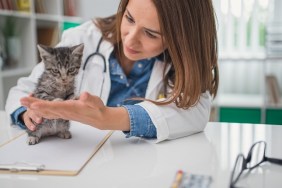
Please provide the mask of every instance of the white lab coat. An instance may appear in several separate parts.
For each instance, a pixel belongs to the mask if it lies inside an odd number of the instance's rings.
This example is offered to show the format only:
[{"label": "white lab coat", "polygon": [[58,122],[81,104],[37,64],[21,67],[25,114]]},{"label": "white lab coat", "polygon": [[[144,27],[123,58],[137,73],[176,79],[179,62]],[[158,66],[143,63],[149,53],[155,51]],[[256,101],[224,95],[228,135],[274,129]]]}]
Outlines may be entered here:
[{"label": "white lab coat", "polygon": [[[156,127],[157,133],[157,142],[179,138],[203,131],[209,119],[211,104],[211,97],[208,91],[202,94],[197,105],[186,110],[180,109],[173,103],[163,106],[159,106],[147,101],[139,103],[148,113],[153,122]],[[107,102],[110,90],[110,79],[108,63],[109,56],[113,50],[113,46],[108,41],[103,41],[99,51],[105,56],[106,62],[106,73],[103,72],[104,64],[102,58],[96,56],[91,59],[90,60],[83,75],[81,70],[77,78],[77,88],[81,88],[80,92],[87,91],[94,95],[100,96],[105,105]],[[93,53],[96,49],[99,40],[101,36],[99,29],[90,21],[78,27],[70,29],[64,32],[62,36],[62,39],[58,46],[70,46],[84,43],[84,53],[82,59],[84,63],[89,54]],[[36,65],[29,77],[19,79],[17,85],[11,89],[6,104],[6,111],[9,115],[21,106],[19,99],[33,92],[38,79],[41,75],[44,69],[44,65],[42,62]],[[162,75],[164,68],[164,63],[156,61],[154,65],[146,93],[146,98],[156,100],[159,95],[161,88],[163,88]],[[83,78],[83,82],[81,82],[82,76]]]}]

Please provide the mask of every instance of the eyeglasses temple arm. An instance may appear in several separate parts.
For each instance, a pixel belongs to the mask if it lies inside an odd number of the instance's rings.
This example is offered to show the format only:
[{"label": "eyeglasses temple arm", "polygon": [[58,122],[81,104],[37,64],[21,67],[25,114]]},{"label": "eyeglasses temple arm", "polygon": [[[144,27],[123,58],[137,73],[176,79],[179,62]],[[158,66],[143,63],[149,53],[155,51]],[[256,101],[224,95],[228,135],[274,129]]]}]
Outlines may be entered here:
[{"label": "eyeglasses temple arm", "polygon": [[282,159],[273,158],[265,157],[265,161],[266,161],[277,164],[282,165]]}]

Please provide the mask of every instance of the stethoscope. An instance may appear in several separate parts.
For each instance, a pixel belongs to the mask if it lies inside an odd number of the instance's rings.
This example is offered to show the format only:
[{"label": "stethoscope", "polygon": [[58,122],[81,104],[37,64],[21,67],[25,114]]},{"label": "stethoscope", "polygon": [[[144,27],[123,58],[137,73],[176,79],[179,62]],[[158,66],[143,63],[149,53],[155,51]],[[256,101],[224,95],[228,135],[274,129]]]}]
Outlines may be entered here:
[{"label": "stethoscope", "polygon": [[88,56],[85,61],[83,65],[82,72],[83,70],[82,77],[80,84],[79,93],[81,92],[82,83],[84,79],[85,72],[87,65],[87,64],[91,61],[89,60],[95,56],[99,56],[98,57],[102,58],[103,62],[104,69],[103,72],[103,76],[101,88],[100,93],[100,98],[102,95],[102,93],[104,85],[105,75],[107,71],[106,68],[107,70],[106,60],[105,56],[101,53],[99,52],[101,44],[103,40],[102,36],[99,41],[95,52],[94,52],[89,55]]}]

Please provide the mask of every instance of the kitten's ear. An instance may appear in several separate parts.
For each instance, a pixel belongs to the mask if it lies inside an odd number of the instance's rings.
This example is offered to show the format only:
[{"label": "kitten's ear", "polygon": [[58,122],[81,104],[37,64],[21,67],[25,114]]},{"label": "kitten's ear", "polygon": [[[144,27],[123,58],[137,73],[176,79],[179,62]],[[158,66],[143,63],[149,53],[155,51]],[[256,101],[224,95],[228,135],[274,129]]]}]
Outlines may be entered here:
[{"label": "kitten's ear", "polygon": [[46,61],[50,60],[52,56],[51,51],[52,49],[49,47],[42,45],[38,44],[37,46],[40,54],[40,56],[42,59],[42,60]]},{"label": "kitten's ear", "polygon": [[72,47],[71,48],[72,54],[82,56],[84,48],[84,44],[83,43]]}]

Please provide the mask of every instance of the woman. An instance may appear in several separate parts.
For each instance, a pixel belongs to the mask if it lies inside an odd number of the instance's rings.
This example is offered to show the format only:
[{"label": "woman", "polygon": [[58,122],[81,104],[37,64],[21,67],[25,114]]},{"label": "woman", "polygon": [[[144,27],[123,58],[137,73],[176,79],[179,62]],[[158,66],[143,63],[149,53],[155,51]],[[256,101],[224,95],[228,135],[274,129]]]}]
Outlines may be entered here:
[{"label": "woman", "polygon": [[[158,142],[177,138],[193,134],[202,131],[205,127],[209,119],[211,104],[211,96],[215,97],[218,89],[217,42],[214,12],[211,0],[200,1],[194,0],[121,0],[117,14],[108,18],[98,19],[93,22],[87,22],[78,27],[65,31],[58,46],[70,46],[84,43],[83,63],[93,51],[98,49],[105,59],[97,56],[89,59],[83,75],[79,77],[77,88],[81,88],[79,99],[59,102],[42,101],[31,96],[38,78],[42,73],[44,68],[42,63],[36,66],[29,77],[20,79],[17,86],[11,89],[6,106],[6,111],[10,114],[14,123],[32,130],[45,118],[53,119],[58,118],[73,120],[101,129],[124,131],[127,137],[134,136],[149,138],[157,138]],[[102,35],[101,45],[98,43]]]}]

